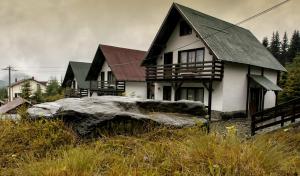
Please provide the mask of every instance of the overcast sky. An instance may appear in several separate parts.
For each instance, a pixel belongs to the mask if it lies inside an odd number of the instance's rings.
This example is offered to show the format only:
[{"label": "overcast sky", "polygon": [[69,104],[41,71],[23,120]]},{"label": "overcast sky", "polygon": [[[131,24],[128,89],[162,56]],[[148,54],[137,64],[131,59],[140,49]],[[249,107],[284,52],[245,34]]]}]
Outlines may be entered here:
[{"label": "overcast sky", "polygon": [[[59,80],[64,74],[69,60],[91,62],[94,56],[99,43],[143,50],[148,50],[149,46],[158,30],[170,7],[173,1],[169,0],[0,0],[0,69],[10,65],[15,66],[19,73],[23,72],[40,80],[48,80],[50,76],[56,76]],[[232,23],[236,23],[276,4],[284,0],[177,0],[176,2]],[[281,35],[286,30],[289,34],[289,38],[294,29],[300,29],[300,0],[291,0],[291,1],[276,9],[270,12],[241,25],[242,27],[250,29],[260,41],[265,35],[269,37],[274,30],[278,30]],[[0,79],[7,76],[7,72],[0,71]]]}]

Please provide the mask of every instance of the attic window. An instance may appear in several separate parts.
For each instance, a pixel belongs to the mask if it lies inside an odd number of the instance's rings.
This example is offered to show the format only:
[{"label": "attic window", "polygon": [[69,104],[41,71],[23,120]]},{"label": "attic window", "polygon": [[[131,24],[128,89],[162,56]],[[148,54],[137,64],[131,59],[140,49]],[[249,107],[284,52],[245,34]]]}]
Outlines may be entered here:
[{"label": "attic window", "polygon": [[180,24],[180,36],[183,36],[192,34],[192,29],[186,21],[181,21]]}]

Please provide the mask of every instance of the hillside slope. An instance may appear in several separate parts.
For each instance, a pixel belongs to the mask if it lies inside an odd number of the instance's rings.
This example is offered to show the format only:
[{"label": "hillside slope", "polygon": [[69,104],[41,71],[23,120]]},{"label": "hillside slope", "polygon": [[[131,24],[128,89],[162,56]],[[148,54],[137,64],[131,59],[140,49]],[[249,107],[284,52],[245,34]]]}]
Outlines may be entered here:
[{"label": "hillside slope", "polygon": [[104,136],[100,139],[86,140],[82,139],[78,140],[74,133],[60,121],[41,121],[16,123],[9,121],[0,121],[0,147],[0,171],[0,175],[47,175],[55,176],[66,175],[70,176],[101,175],[296,175],[300,173],[300,128],[296,127],[258,136],[247,140],[236,137],[236,131],[234,127],[229,128],[226,136],[213,133],[207,134],[199,127],[180,129],[158,129],[146,134],[130,136]]}]

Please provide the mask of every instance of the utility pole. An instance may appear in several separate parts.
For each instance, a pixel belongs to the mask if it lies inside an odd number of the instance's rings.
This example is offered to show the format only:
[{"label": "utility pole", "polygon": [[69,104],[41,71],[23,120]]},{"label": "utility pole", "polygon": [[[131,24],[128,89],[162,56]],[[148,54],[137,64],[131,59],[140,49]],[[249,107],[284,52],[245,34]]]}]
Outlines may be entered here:
[{"label": "utility pole", "polygon": [[9,79],[8,94],[8,101],[9,101],[13,100],[10,98],[12,97],[11,92],[12,94],[11,89],[11,72],[14,71],[18,71],[16,70],[11,66],[9,66],[1,70],[8,70],[9,74]]}]

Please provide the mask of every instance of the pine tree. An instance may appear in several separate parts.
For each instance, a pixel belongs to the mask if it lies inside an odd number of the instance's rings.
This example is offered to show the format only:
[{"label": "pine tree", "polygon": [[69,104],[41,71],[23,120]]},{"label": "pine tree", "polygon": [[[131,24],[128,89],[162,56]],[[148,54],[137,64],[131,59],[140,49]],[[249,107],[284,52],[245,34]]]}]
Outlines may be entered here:
[{"label": "pine tree", "polygon": [[38,91],[34,92],[34,99],[36,102],[37,103],[42,103],[44,100],[43,94],[40,85],[39,87],[38,85],[37,90]]},{"label": "pine tree", "polygon": [[53,96],[61,93],[61,89],[59,84],[57,80],[54,78],[51,80],[50,80],[48,85],[46,89],[46,92],[47,96]]},{"label": "pine tree", "polygon": [[280,53],[281,57],[279,58],[281,58],[281,62],[284,66],[286,64],[288,49],[289,45],[288,47],[288,39],[287,34],[285,31],[282,42],[281,43],[281,55]]},{"label": "pine tree", "polygon": [[262,43],[267,49],[269,46],[269,42],[267,37],[264,37],[262,41]]},{"label": "pine tree", "polygon": [[31,95],[31,90],[32,92],[31,88],[30,81],[26,81],[21,87],[21,97],[28,100],[29,99]]},{"label": "pine tree", "polygon": [[296,98],[299,98],[300,96],[300,56],[296,57],[292,63],[291,63],[286,67],[288,71],[287,74],[283,75],[286,76],[281,78],[281,79],[283,90],[279,95],[280,95],[280,101],[283,102]]},{"label": "pine tree", "polygon": [[293,33],[290,43],[290,46],[288,52],[289,61],[292,62],[293,58],[295,58],[298,51],[299,53],[300,51],[300,37],[298,29],[297,31],[296,29]]},{"label": "pine tree", "polygon": [[278,60],[280,60],[280,40],[278,31],[274,32],[276,33],[273,32],[272,39],[270,45],[270,50],[274,57]]}]

